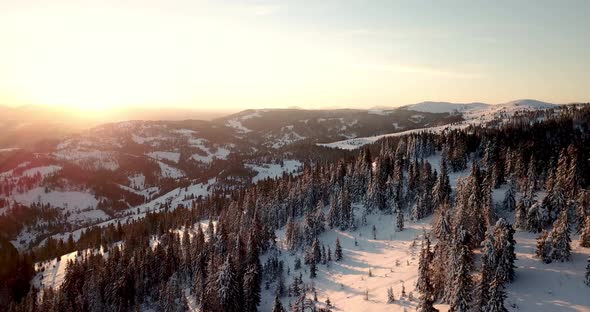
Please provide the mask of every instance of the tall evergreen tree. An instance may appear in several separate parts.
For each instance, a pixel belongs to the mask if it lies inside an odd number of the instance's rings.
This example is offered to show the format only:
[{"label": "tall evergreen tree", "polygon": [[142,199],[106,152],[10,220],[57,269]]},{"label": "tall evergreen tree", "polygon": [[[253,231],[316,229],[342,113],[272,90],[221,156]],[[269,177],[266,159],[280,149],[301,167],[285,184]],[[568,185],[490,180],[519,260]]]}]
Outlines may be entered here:
[{"label": "tall evergreen tree", "polygon": [[568,210],[563,210],[560,215],[553,228],[550,234],[552,244],[552,248],[549,256],[551,259],[556,260],[563,262],[565,261],[569,261],[571,257],[571,242],[569,225],[568,218]]},{"label": "tall evergreen tree", "polygon": [[473,257],[472,252],[470,249],[470,236],[461,224],[456,233],[454,244],[455,256],[455,265],[453,269],[451,289],[451,295],[449,299],[450,307],[449,311],[454,312],[467,312],[472,310],[472,298],[473,283],[471,275],[471,271],[473,267]]},{"label": "tall evergreen tree", "polygon": [[497,259],[496,276],[501,283],[508,283],[514,281],[515,271],[515,267],[514,263],[516,259],[515,249],[516,243],[514,239],[514,234],[515,232],[512,226],[504,219],[500,218],[496,223],[494,230],[495,242],[496,244],[495,248],[497,252],[496,261]]},{"label": "tall evergreen tree", "polygon": [[404,216],[402,211],[398,208],[396,215],[396,231],[400,232],[403,231],[404,227]]},{"label": "tall evergreen tree", "polygon": [[481,311],[486,312],[508,312],[504,305],[504,302],[507,296],[505,292],[503,283],[497,279],[493,279],[490,284],[489,292],[490,296],[489,300],[486,305],[482,307]]},{"label": "tall evergreen tree", "polygon": [[337,238],[335,244],[335,249],[334,253],[335,257],[335,261],[339,261],[342,260],[343,257],[342,248],[340,244],[339,238]]},{"label": "tall evergreen tree", "polygon": [[251,238],[249,239],[245,272],[244,270],[242,294],[244,299],[243,302],[242,311],[254,312],[257,311],[261,296],[261,290],[260,288],[262,280],[262,266],[259,259],[258,247],[257,247],[251,234]]},{"label": "tall evergreen tree", "polygon": [[430,242],[428,237],[425,237],[419,259],[418,278],[416,288],[420,293],[420,302],[417,308],[417,311],[424,312],[434,312],[439,310],[434,308],[434,292],[432,283],[430,277],[430,264],[433,256],[430,247]]},{"label": "tall evergreen tree", "polygon": [[580,246],[588,248],[589,246],[590,248],[590,216],[589,216],[587,217],[586,218],[585,223],[580,232]]},{"label": "tall evergreen tree", "polygon": [[219,300],[219,306],[225,311],[233,312],[234,311],[241,311],[242,307],[239,301],[241,299],[239,293],[240,295],[237,276],[232,264],[231,256],[227,256],[224,263],[217,274],[216,287],[217,296]]},{"label": "tall evergreen tree", "polygon": [[509,187],[505,194],[504,200],[503,201],[502,206],[505,211],[513,211],[516,209],[515,192],[515,186],[513,182],[509,183]]},{"label": "tall evergreen tree", "polygon": [[272,312],[286,312],[286,311],[280,301],[278,296],[279,295],[275,296],[275,300],[274,300]]}]

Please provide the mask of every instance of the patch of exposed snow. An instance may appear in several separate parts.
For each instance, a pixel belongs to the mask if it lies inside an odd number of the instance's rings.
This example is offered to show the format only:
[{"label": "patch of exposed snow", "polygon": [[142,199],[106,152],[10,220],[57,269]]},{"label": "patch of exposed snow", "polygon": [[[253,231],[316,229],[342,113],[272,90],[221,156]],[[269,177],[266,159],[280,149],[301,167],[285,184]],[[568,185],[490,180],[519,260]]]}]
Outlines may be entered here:
[{"label": "patch of exposed snow", "polygon": [[12,147],[10,148],[2,148],[0,149],[0,153],[5,153],[15,151],[21,149],[16,147]]},{"label": "patch of exposed snow", "polygon": [[218,147],[216,151],[213,153],[211,153],[210,149],[206,147],[201,147],[202,150],[208,154],[205,156],[198,154],[193,154],[191,157],[193,160],[207,164],[210,164],[215,159],[219,159],[226,160],[229,155],[232,152],[228,149],[223,147]]},{"label": "patch of exposed snow", "polygon": [[36,187],[24,193],[12,195],[11,199],[22,204],[29,205],[36,203],[48,204],[53,207],[58,207],[70,211],[90,209],[96,208],[98,201],[94,195],[88,192],[78,191],[50,191],[46,193],[44,187]]},{"label": "patch of exposed snow", "polygon": [[168,160],[173,162],[178,163],[180,159],[180,153],[176,152],[162,151],[156,151],[154,152],[150,152],[146,154],[148,156],[155,159],[160,160]]},{"label": "patch of exposed snow", "polygon": [[295,173],[299,171],[303,166],[301,162],[297,160],[283,160],[283,167],[279,164],[263,164],[259,165],[253,164],[245,164],[245,167],[249,168],[257,172],[256,176],[252,178],[252,182],[255,183],[259,181],[264,180],[268,178],[274,179],[282,176],[284,172],[291,173]]},{"label": "patch of exposed snow", "polygon": [[63,168],[60,166],[54,165],[50,165],[48,166],[36,167],[25,170],[22,174],[22,176],[32,177],[37,175],[38,174],[42,176],[43,177],[45,177],[61,170]]},{"label": "patch of exposed snow", "polygon": [[171,166],[167,164],[160,161],[157,161],[158,165],[160,166],[161,174],[164,177],[175,179],[178,179],[184,177],[185,175],[183,171],[177,168]]}]

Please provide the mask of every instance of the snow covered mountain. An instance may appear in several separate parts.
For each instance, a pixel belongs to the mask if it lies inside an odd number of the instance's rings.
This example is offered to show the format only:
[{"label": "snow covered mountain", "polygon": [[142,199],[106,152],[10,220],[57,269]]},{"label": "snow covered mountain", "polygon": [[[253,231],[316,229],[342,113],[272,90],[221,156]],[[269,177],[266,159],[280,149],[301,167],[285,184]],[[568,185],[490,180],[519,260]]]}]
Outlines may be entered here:
[{"label": "snow covered mountain", "polygon": [[493,108],[497,109],[499,107],[510,110],[517,107],[522,110],[527,109],[546,109],[556,107],[558,104],[554,104],[530,99],[522,99],[500,104],[472,103],[461,103],[439,102],[430,102],[430,101],[402,106],[403,109],[422,112],[439,113],[461,114],[473,111],[484,111]]},{"label": "snow covered mountain", "polygon": [[[0,258],[0,267],[10,267],[26,285],[55,288],[56,297],[44,289],[40,301],[74,305],[73,299],[99,302],[107,310],[116,306],[145,311],[163,310],[216,311],[238,306],[243,297],[248,311],[266,311],[282,307],[351,311],[402,311],[432,304],[442,311],[481,304],[487,295],[509,311],[555,311],[567,306],[583,312],[590,304],[584,279],[590,249],[589,171],[590,109],[586,106],[559,106],[527,100],[493,106],[463,107],[462,112],[429,113],[410,109],[358,111],[251,110],[212,121],[133,121],[102,125],[37,150],[7,149],[0,154],[0,248],[10,255]],[[334,149],[316,145],[323,138],[338,138],[357,133],[375,133],[375,124],[392,124],[375,135],[325,145],[353,150]],[[38,259],[30,271],[11,268],[30,264],[30,259]],[[19,261],[18,252],[26,254],[33,249],[33,253]],[[434,245],[424,248],[427,235]],[[514,277],[500,277],[513,269]],[[569,233],[569,227],[579,229],[580,233]],[[486,271],[486,265],[503,269]]]},{"label": "snow covered mountain", "polygon": [[[298,109],[276,110],[249,110],[210,121],[133,121],[105,124],[66,138],[50,145],[45,144],[36,150],[4,149],[0,156],[0,179],[3,183],[0,196],[0,214],[6,213],[15,205],[48,205],[68,215],[61,222],[77,228],[117,219],[133,213],[158,210],[162,207],[188,205],[195,198],[201,198],[223,188],[237,188],[269,178],[301,172],[305,163],[329,159],[338,155],[321,149],[325,146],[354,149],[387,136],[396,136],[423,131],[439,131],[500,120],[524,111],[547,109],[555,105],[531,100],[522,100],[494,106],[480,103],[460,104],[426,102],[389,110],[304,110]],[[13,234],[13,240],[20,249],[36,244],[52,230],[38,230],[32,225]],[[327,141],[336,143],[315,145]]]},{"label": "snow covered mountain", "polygon": [[423,113],[447,113],[452,115],[461,116],[461,120],[450,124],[431,126],[402,131],[396,131],[392,133],[366,137],[359,137],[328,143],[320,143],[319,146],[349,150],[353,150],[368,144],[373,143],[385,137],[400,136],[415,133],[425,132],[436,133],[456,129],[461,129],[470,126],[497,126],[511,119],[528,112],[537,112],[542,113],[549,110],[558,110],[567,106],[554,104],[533,100],[518,100],[500,104],[494,105],[482,103],[476,103],[462,104],[443,102],[425,102],[404,106],[400,108],[411,112],[415,111]]}]

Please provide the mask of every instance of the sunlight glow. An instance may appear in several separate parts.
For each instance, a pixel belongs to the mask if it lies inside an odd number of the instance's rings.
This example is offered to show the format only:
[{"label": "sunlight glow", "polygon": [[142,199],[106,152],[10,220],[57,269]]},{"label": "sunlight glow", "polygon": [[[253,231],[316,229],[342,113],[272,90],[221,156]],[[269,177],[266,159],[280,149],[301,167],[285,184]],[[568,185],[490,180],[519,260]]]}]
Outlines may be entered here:
[{"label": "sunlight glow", "polygon": [[[580,43],[580,51],[573,49],[572,56],[559,56],[560,60],[551,62],[549,52],[538,48],[532,55],[520,45],[535,45],[522,40],[536,34],[526,27],[505,33],[503,24],[490,24],[478,34],[463,25],[428,20],[426,25],[420,25],[393,7],[398,6],[428,16],[430,6],[405,7],[403,3],[385,1],[359,6],[352,1],[336,5],[325,3],[304,4],[298,1],[172,1],[74,2],[65,0],[43,1],[0,1],[0,105],[40,104],[98,111],[110,110],[121,106],[204,108],[249,108],[298,106],[306,108],[331,107],[369,107],[379,105],[398,105],[427,100],[500,102],[531,97],[557,102],[576,100],[586,92],[581,79],[590,63],[581,60],[586,43]],[[551,37],[555,42],[563,37]]]}]

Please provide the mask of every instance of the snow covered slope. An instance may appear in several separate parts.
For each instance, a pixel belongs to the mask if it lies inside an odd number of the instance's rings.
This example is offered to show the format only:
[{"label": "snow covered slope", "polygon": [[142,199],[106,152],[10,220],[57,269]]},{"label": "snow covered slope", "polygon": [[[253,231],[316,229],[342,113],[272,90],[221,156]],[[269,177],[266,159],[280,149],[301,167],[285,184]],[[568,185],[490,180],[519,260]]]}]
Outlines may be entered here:
[{"label": "snow covered slope", "polygon": [[461,113],[467,111],[484,109],[488,108],[491,104],[479,103],[470,103],[466,104],[445,102],[434,102],[428,101],[415,104],[407,105],[402,107],[403,109],[421,112],[440,113]]},{"label": "snow covered slope", "polygon": [[482,103],[458,104],[443,102],[425,102],[401,107],[405,109],[424,112],[451,113],[455,112],[461,114],[464,120],[456,123],[440,126],[428,127],[374,136],[354,138],[335,142],[317,144],[320,146],[350,150],[356,149],[365,145],[373,143],[382,138],[394,136],[400,136],[413,133],[426,132],[440,133],[447,130],[463,129],[471,125],[483,125],[488,122],[497,121],[502,122],[515,115],[522,112],[539,111],[560,107],[559,105],[528,99],[524,99],[501,104],[493,105]]}]

